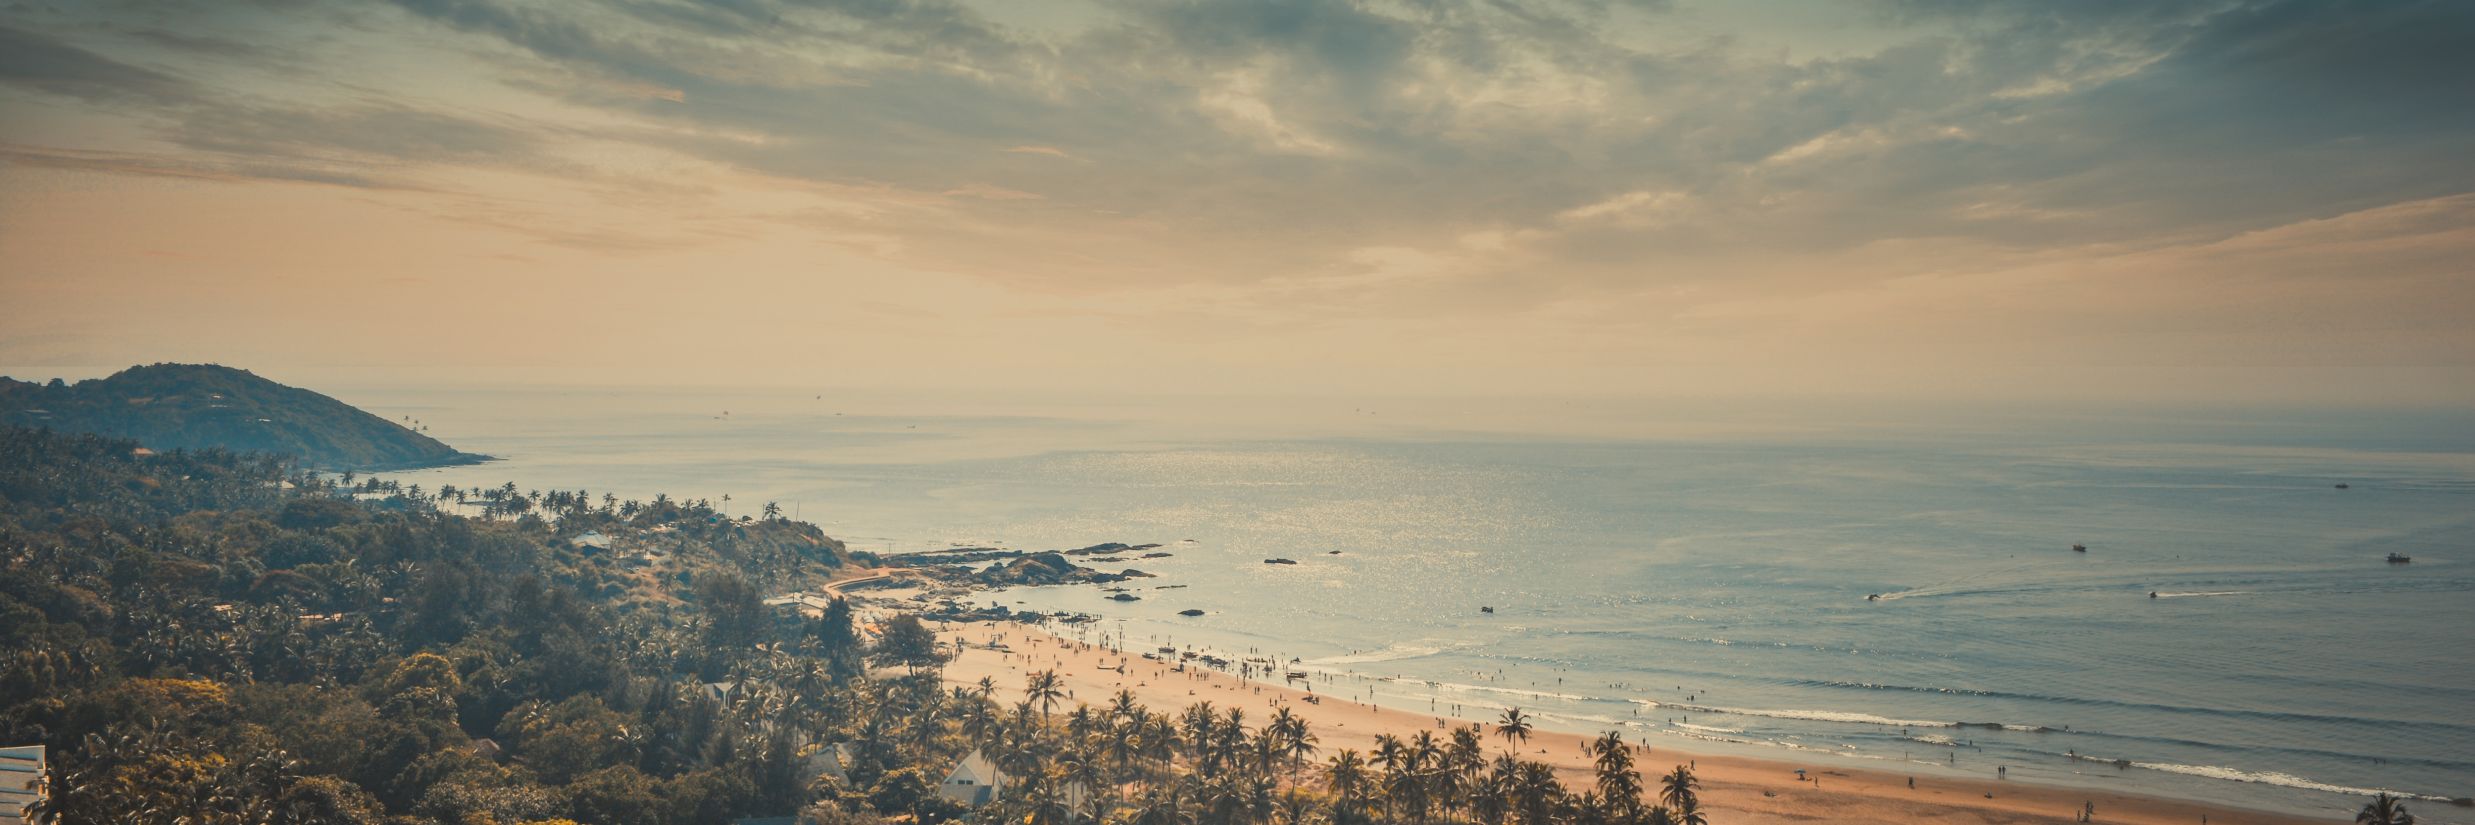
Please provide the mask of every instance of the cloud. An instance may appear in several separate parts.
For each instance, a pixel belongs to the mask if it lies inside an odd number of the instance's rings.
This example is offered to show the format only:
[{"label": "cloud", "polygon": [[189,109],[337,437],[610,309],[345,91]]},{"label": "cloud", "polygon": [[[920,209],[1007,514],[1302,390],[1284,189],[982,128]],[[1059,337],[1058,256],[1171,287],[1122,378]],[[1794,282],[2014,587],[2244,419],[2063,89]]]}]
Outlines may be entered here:
[{"label": "cloud", "polygon": [[517,165],[542,162],[537,152],[544,140],[538,129],[516,122],[494,121],[380,101],[368,101],[329,107],[234,106],[198,111],[184,118],[170,136],[179,144],[202,151],[283,158],[380,159],[391,162]]},{"label": "cloud", "polygon": [[139,101],[160,103],[185,100],[196,91],[187,82],[163,72],[126,63],[36,32],[0,25],[0,83],[99,102]]},{"label": "cloud", "polygon": [[262,159],[216,161],[181,155],[80,150],[0,143],[0,161],[13,166],[232,183],[262,180],[328,185],[362,189],[415,190],[419,187],[404,181],[372,177],[345,170],[306,164],[274,162]]},{"label": "cloud", "polygon": [[[451,194],[423,214],[504,200],[475,220],[565,247],[671,251],[738,240],[721,215],[911,269],[957,274],[1040,296],[1205,296],[1258,322],[1294,302],[1319,318],[1610,311],[1610,324],[1724,316],[1693,307],[1954,286],[1933,278],[2184,249],[2475,191],[2475,55],[2475,4],[2438,2],[1883,0],[1860,8],[1879,35],[1836,48],[1771,49],[1759,10],[1726,17],[1749,30],[1704,32],[1713,15],[1664,3],[1111,0],[1062,10],[1027,1],[994,11],[947,0],[564,0],[340,0],[267,32],[182,5],[121,26],[47,16],[0,31],[0,82],[124,129],[109,152],[12,130],[10,163],[240,179],[255,175]],[[245,50],[263,48],[308,72],[247,68]],[[644,229],[676,215],[715,221],[677,233]],[[579,216],[606,207],[640,223]],[[2328,282],[2377,276],[2328,268]]]}]

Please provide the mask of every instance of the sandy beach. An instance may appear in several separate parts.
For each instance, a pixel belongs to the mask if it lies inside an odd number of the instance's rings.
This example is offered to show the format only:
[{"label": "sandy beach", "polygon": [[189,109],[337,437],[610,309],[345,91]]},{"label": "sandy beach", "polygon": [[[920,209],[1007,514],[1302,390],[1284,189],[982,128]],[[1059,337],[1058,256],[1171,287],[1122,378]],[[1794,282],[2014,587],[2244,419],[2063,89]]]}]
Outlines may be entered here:
[{"label": "sandy beach", "polygon": [[[1638,767],[1652,776],[1679,764],[1691,764],[1704,786],[1703,807],[1719,823],[1787,823],[1820,820],[1863,823],[2073,823],[2085,804],[2095,804],[2096,822],[2168,825],[2336,822],[2343,818],[2320,819],[1996,779],[1970,779],[1936,775],[1910,775],[1857,769],[1826,758],[1800,763],[1694,753],[1654,740]],[[1120,689],[1128,690],[1154,712],[1173,714],[1198,701],[1244,710],[1251,725],[1283,706],[1310,722],[1323,759],[1343,748],[1369,752],[1378,733],[1407,737],[1422,729],[1438,731],[1473,721],[1378,707],[1333,695],[1310,696],[1309,692],[1196,667],[1181,674],[1132,650],[1124,655],[1015,624],[942,626],[941,639],[963,642],[963,652],[945,667],[945,679],[960,686],[993,679],[1000,702],[1020,701],[1027,673],[1054,669],[1072,694],[1068,702],[1102,705]],[[1523,757],[1556,765],[1568,787],[1581,788],[1593,782],[1581,735],[1541,730],[1521,747]],[[1491,754],[1507,747],[1502,737],[1487,736]],[[1007,650],[991,650],[991,641],[1002,641]]]}]

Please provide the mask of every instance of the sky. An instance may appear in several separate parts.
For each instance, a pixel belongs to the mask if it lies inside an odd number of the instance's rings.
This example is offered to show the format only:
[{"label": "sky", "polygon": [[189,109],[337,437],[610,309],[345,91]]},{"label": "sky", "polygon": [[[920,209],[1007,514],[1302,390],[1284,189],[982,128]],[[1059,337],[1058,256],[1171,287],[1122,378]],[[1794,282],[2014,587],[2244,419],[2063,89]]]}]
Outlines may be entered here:
[{"label": "sky", "polygon": [[0,0],[0,362],[20,378],[153,361],[215,361],[305,380],[788,386],[1230,394],[1832,398],[2475,407],[2475,2],[2084,0],[1170,2],[1166,0],[215,0]]}]

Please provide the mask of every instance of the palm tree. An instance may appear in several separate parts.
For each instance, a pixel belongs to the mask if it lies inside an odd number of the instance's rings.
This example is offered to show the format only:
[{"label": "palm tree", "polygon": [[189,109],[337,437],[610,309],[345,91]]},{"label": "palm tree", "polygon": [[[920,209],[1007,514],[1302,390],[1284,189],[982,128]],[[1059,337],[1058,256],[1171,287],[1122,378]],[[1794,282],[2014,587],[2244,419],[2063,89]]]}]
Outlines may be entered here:
[{"label": "palm tree", "polygon": [[1696,814],[1698,781],[1687,766],[1678,764],[1673,771],[1662,778],[1661,800],[1665,805],[1689,818]]},{"label": "palm tree", "polygon": [[1544,762],[1528,761],[1521,763],[1513,787],[1516,808],[1522,815],[1524,825],[1548,825],[1552,820],[1555,807],[1564,795],[1564,790],[1555,776],[1552,766]]},{"label": "palm tree", "polygon": [[1525,745],[1535,727],[1519,708],[1513,707],[1506,710],[1501,719],[1497,733],[1505,738],[1509,749],[1516,737]]},{"label": "palm tree", "polygon": [[1189,758],[1199,763],[1203,761],[1212,744],[1217,725],[1218,711],[1208,700],[1190,706],[1181,714],[1178,725],[1182,741]]},{"label": "palm tree", "polygon": [[1302,767],[1304,760],[1315,753],[1317,739],[1303,718],[1299,717],[1285,707],[1278,709],[1267,725],[1267,733],[1277,745],[1278,755],[1290,762],[1292,773]]},{"label": "palm tree", "polygon": [[1126,821],[1132,825],[1189,825],[1196,821],[1194,816],[1185,810],[1183,799],[1175,787],[1163,791],[1157,790],[1148,793],[1135,804],[1133,812]]},{"label": "palm tree", "polygon": [[1511,811],[1518,771],[1517,761],[1509,754],[1499,755],[1490,768],[1473,785],[1471,795],[1472,814],[1482,825],[1501,825]]},{"label": "palm tree", "polygon": [[2413,825],[2417,820],[2405,807],[2403,800],[2386,793],[2379,793],[2372,802],[2366,804],[2356,817],[2354,821],[2360,825]]},{"label": "palm tree", "polygon": [[1045,670],[1031,674],[1026,690],[1026,701],[1040,706],[1043,720],[1047,719],[1054,704],[1064,696],[1060,678],[1053,670]]},{"label": "palm tree", "polygon": [[1585,746],[1596,758],[1597,790],[1603,805],[1620,820],[1631,821],[1640,804],[1641,788],[1639,773],[1634,770],[1631,749],[1623,741],[1620,732],[1610,731]]},{"label": "palm tree", "polygon": [[1365,771],[1365,764],[1355,750],[1343,749],[1331,760],[1327,769],[1327,784],[1336,796],[1336,820],[1345,820],[1348,814],[1358,811],[1362,806],[1366,794],[1368,778]]},{"label": "palm tree", "polygon": [[1468,791],[1474,786],[1478,771],[1484,767],[1482,741],[1475,726],[1463,725],[1452,730],[1437,759],[1435,787],[1448,821],[1455,818],[1468,802]]}]

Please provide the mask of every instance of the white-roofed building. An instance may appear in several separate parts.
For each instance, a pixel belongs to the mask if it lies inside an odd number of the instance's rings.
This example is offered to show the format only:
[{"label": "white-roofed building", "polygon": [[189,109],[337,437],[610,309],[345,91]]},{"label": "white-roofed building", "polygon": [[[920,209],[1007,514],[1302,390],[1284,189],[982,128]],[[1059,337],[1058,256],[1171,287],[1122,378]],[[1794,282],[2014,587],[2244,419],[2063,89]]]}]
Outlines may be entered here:
[{"label": "white-roofed building", "polygon": [[956,765],[939,785],[939,796],[964,805],[976,807],[997,800],[1002,793],[1006,777],[976,748]]},{"label": "white-roofed building", "polygon": [[46,798],[48,793],[46,751],[42,745],[0,748],[0,825],[20,825],[41,820],[29,820],[24,812],[27,807]]}]

